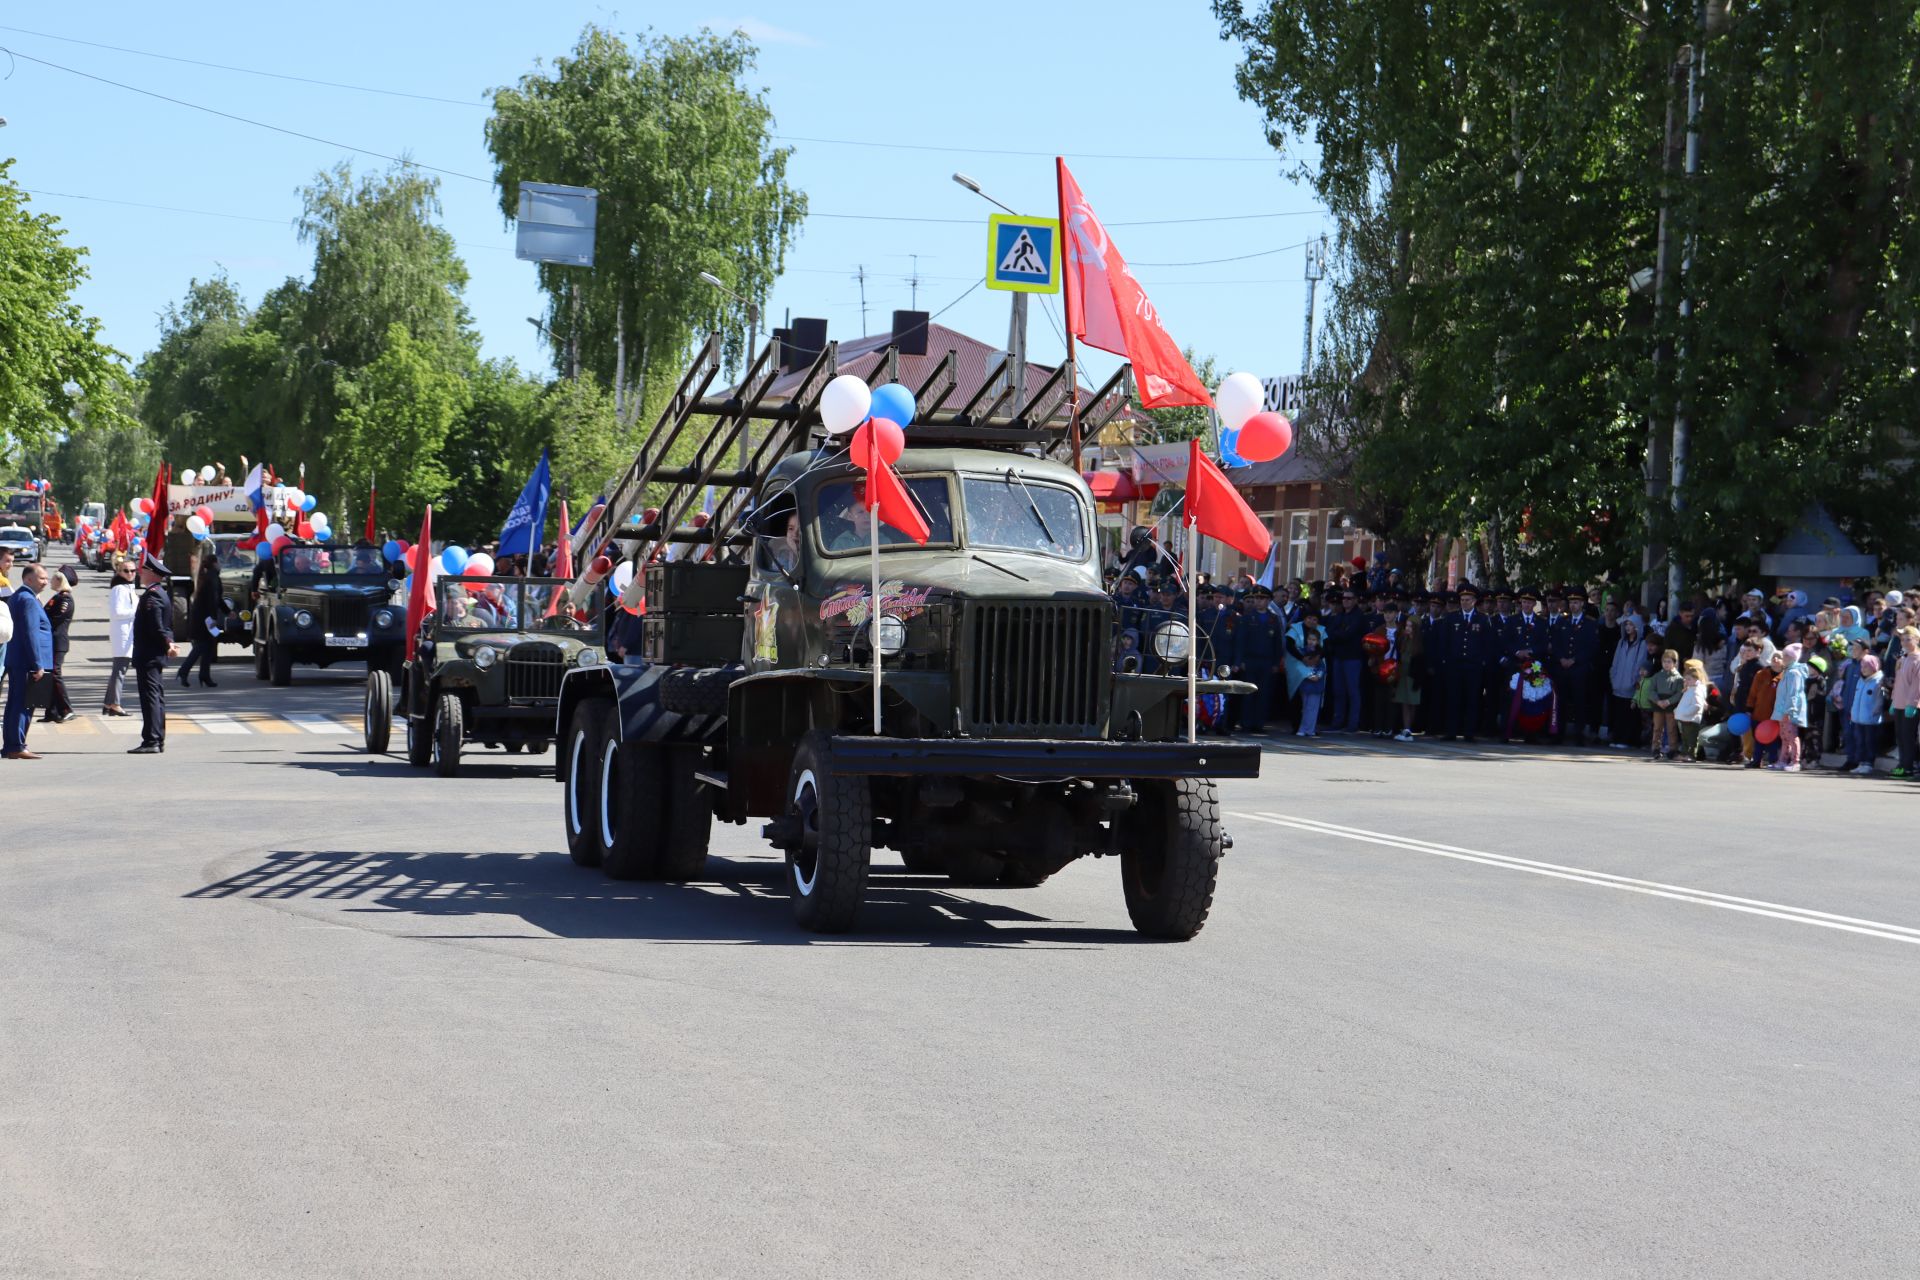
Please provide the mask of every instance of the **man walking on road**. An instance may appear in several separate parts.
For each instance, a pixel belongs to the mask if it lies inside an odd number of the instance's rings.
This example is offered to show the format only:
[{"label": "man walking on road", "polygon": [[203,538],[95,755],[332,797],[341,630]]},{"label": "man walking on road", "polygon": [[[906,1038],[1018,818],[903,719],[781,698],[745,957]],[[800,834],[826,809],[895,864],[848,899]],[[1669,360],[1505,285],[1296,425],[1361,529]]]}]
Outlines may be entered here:
[{"label": "man walking on road", "polygon": [[37,596],[47,586],[47,571],[39,564],[31,564],[22,571],[22,587],[5,599],[14,630],[5,659],[8,687],[0,729],[0,755],[9,760],[33,760],[41,757],[27,749],[26,738],[33,715],[29,688],[49,679],[54,660],[52,628],[46,613]]},{"label": "man walking on road", "polygon": [[140,745],[130,750],[128,754],[156,754],[164,751],[166,724],[164,683],[167,659],[178,655],[172,631],[172,605],[167,591],[168,573],[165,565],[150,553],[143,553],[138,579],[144,589],[133,624],[132,664],[135,669],[142,716],[142,737]]}]

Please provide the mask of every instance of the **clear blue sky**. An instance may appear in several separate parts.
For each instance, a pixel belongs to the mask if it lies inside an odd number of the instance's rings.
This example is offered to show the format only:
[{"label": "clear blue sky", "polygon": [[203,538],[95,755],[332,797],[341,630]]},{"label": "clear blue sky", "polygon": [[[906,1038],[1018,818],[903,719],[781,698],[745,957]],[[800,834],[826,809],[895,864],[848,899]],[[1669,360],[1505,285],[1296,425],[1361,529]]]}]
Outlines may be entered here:
[{"label": "clear blue sky", "polygon": [[[1235,48],[1222,42],[1205,3],[1118,7],[1104,4],[762,4],[734,9],[673,1],[630,12],[589,4],[338,2],[323,7],[200,2],[171,6],[113,3],[8,7],[8,26],[179,57],[453,99],[453,104],[298,84],[0,30],[0,45],[34,58],[326,139],[486,178],[492,168],[482,140],[486,91],[569,49],[589,21],[629,35],[647,23],[664,33],[743,27],[761,46],[757,78],[795,152],[790,178],[809,194],[813,210],[772,299],[771,313],[826,316],[831,337],[854,337],[862,327],[857,268],[865,264],[869,332],[909,304],[916,253],[921,308],[938,311],[982,273],[988,205],[949,180],[957,168],[1022,212],[1053,212],[1052,151],[1153,158],[1069,160],[1094,207],[1108,223],[1278,213],[1290,216],[1112,229],[1176,339],[1261,376],[1298,371],[1304,297],[1301,243],[1328,228],[1310,190],[1285,176],[1292,162],[1268,149],[1256,112],[1234,94]],[[226,270],[251,301],[311,261],[291,230],[299,187],[337,159],[376,169],[386,161],[216,117],[19,59],[0,69],[0,148],[23,187],[97,199],[35,196],[92,255],[82,304],[105,322],[105,339],[135,359],[153,345],[157,314],[195,278]],[[444,176],[444,217],[472,271],[468,300],[487,352],[547,372],[546,356],[527,318],[542,313],[532,265],[516,261],[490,185]],[[1005,343],[1008,295],[977,291],[942,319],[980,338]],[[1050,363],[1063,355],[1045,307],[1033,310],[1030,358]],[[839,145],[807,138],[1040,152],[1030,156]],[[237,215],[220,217],[104,203],[100,198]],[[826,214],[878,214],[959,222],[833,219]],[[1113,367],[1096,353],[1090,374]]]}]

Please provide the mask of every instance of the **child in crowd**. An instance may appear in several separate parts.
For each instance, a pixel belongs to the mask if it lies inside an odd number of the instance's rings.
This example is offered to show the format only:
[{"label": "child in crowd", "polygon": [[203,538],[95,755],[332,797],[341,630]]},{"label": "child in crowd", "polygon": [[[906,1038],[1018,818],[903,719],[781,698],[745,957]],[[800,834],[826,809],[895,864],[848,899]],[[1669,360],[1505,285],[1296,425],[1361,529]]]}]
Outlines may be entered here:
[{"label": "child in crowd", "polygon": [[1847,736],[1846,759],[1857,763],[1849,770],[1860,777],[1873,775],[1881,718],[1881,693],[1884,680],[1878,658],[1866,653],[1858,661],[1858,677],[1854,686],[1851,704],[1847,711],[1846,732]]},{"label": "child in crowd", "polygon": [[1300,660],[1305,669],[1299,688],[1301,703],[1300,723],[1295,736],[1317,738],[1317,722],[1325,692],[1325,660],[1320,645],[1321,637],[1318,628],[1303,629],[1299,642]]},{"label": "child in crowd", "polygon": [[1683,667],[1683,688],[1674,712],[1681,738],[1683,760],[1689,763],[1697,760],[1702,723],[1706,715],[1708,694],[1711,687],[1706,667],[1700,659],[1688,659]]},{"label": "child in crowd", "polygon": [[[1899,778],[1911,778],[1920,760],[1920,629],[1904,622],[1895,635],[1898,647],[1890,709],[1894,720],[1898,762],[1892,776]],[[1898,612],[1904,616],[1908,611],[1903,608]]]},{"label": "child in crowd", "polygon": [[1679,744],[1674,713],[1685,686],[1679,671],[1677,653],[1672,650],[1662,650],[1659,669],[1651,678],[1650,698],[1652,713],[1652,759],[1657,760],[1673,760]]},{"label": "child in crowd", "polygon": [[[1772,658],[1754,673],[1746,706],[1755,729],[1763,722],[1772,719],[1780,668],[1784,665],[1777,649]],[[1760,743],[1757,733],[1750,732],[1749,753],[1747,767],[1757,768],[1764,764],[1771,765],[1778,756],[1781,747],[1777,736],[1771,743]]]},{"label": "child in crowd", "polygon": [[1808,723],[1806,694],[1808,671],[1802,659],[1803,650],[1800,644],[1794,642],[1777,652],[1774,664],[1777,680],[1772,717],[1778,724],[1780,752],[1778,760],[1773,767],[1784,772],[1798,772],[1801,768],[1801,751],[1800,734]]},{"label": "child in crowd", "polygon": [[[1855,772],[1861,760],[1855,754],[1855,738],[1851,725],[1851,710],[1861,676],[1861,659],[1869,654],[1863,632],[1847,644],[1847,656],[1830,682],[1828,700],[1833,720],[1837,722],[1841,748],[1844,754],[1844,763],[1839,767],[1841,772]],[[1859,610],[1853,609],[1851,613],[1857,615]]]}]

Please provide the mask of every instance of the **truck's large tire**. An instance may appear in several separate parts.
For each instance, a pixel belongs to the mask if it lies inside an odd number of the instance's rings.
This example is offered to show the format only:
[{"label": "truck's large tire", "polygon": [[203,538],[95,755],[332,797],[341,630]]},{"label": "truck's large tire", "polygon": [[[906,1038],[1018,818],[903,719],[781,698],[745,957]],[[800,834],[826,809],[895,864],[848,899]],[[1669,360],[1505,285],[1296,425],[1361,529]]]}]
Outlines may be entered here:
[{"label": "truck's large tire", "polygon": [[275,687],[285,687],[290,685],[292,676],[292,660],[290,651],[276,640],[269,640],[267,648],[270,684]]},{"label": "truck's large tire", "polygon": [[700,748],[692,746],[673,746],[665,749],[667,760],[667,811],[666,836],[659,869],[661,878],[670,881],[696,879],[705,872],[713,818],[713,808],[708,789],[694,777],[702,760]]},{"label": "truck's large tire", "polygon": [[598,755],[600,792],[595,829],[602,872],[614,880],[637,880],[657,877],[665,843],[668,804],[665,749],[657,743],[621,742],[619,725],[611,714],[602,722],[601,745]]},{"label": "truck's large tire", "polygon": [[372,754],[384,754],[389,748],[393,705],[391,679],[385,671],[373,670],[368,675],[363,716],[364,739],[366,750]]},{"label": "truck's large tire", "polygon": [[722,716],[727,715],[730,685],[741,673],[738,667],[715,668],[676,668],[665,673],[659,682],[658,697],[662,709],[685,715],[708,716]]},{"label": "truck's large tire", "polygon": [[464,739],[464,707],[458,694],[444,693],[435,700],[432,730],[432,761],[436,774],[441,777],[457,776]]},{"label": "truck's large tire", "polygon": [[608,713],[608,705],[603,699],[587,698],[576,704],[561,743],[561,751],[557,764],[563,784],[563,818],[569,855],[576,865],[595,868],[600,863],[600,849],[594,829],[598,819],[599,752],[602,733],[601,719]]},{"label": "truck's large tire", "polygon": [[1124,822],[1126,837],[1122,855],[1122,871],[1127,911],[1137,931],[1149,937],[1185,941],[1202,929],[1210,909],[1224,844],[1215,783],[1205,778],[1139,783],[1139,804]]},{"label": "truck's large tire", "polygon": [[840,775],[832,771],[827,734],[812,730],[802,740],[793,760],[789,789],[789,815],[797,821],[796,843],[786,849],[786,877],[796,921],[802,928],[818,932],[845,932],[855,924],[863,900],[871,860],[872,810],[869,782],[865,777]]}]

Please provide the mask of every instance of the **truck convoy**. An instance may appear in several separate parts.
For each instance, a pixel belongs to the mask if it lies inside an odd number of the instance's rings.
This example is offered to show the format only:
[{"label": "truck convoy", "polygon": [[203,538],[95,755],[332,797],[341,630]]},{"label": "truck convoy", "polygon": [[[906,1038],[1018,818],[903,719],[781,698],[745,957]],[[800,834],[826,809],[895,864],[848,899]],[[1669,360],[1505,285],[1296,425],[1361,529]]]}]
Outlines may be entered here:
[{"label": "truck convoy", "polygon": [[[1163,674],[1115,671],[1116,610],[1103,589],[1090,490],[1066,454],[1064,369],[1018,410],[994,381],[952,409],[956,361],[951,353],[913,390],[919,410],[896,468],[932,531],[924,547],[883,528],[876,599],[860,471],[820,424],[819,395],[837,370],[833,343],[781,395],[772,351],[761,353],[737,389],[710,396],[720,347],[710,338],[581,545],[618,544],[636,572],[620,603],[644,610],[638,653],[565,671],[556,714],[566,842],[573,861],[617,879],[686,879],[702,874],[712,823],[762,820],[761,835],[784,853],[786,891],[802,928],[837,933],[857,924],[875,847],[896,850],[910,873],[942,874],[959,883],[1037,886],[1078,858],[1117,858],[1128,916],[1142,935],[1185,941],[1205,924],[1228,839],[1213,779],[1256,777],[1261,756],[1254,745],[1188,741],[1184,673],[1193,638],[1177,625],[1158,632]],[[1092,402],[1090,430],[1126,403],[1126,368]],[[879,611],[879,717],[874,712],[870,614]],[[870,379],[892,381],[899,354],[889,347]],[[704,527],[689,520],[706,492],[720,495]],[[1250,691],[1230,681],[1201,681],[1201,693]],[[638,525],[633,513],[658,506],[659,519]]]}]

